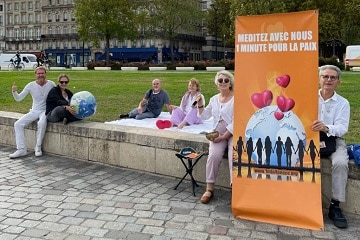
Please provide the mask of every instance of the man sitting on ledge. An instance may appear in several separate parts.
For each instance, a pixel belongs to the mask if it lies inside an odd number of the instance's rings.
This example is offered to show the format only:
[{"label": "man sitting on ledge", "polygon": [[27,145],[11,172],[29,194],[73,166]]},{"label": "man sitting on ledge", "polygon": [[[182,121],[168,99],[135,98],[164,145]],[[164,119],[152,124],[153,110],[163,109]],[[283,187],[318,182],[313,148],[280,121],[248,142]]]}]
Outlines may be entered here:
[{"label": "man sitting on ledge", "polygon": [[339,202],[345,202],[346,187],[348,176],[348,157],[346,145],[343,137],[348,130],[350,114],[350,106],[347,100],[335,92],[336,87],[339,85],[340,81],[341,70],[337,67],[332,65],[325,65],[320,67],[319,72],[319,80],[321,89],[319,91],[319,105],[318,120],[314,121],[312,127],[314,131],[324,132],[329,136],[336,136],[336,150],[328,157],[332,162],[332,197],[328,215],[336,227],[341,228],[347,228],[348,224],[339,206]]},{"label": "man sitting on ledge", "polygon": [[144,98],[140,102],[137,108],[135,108],[127,114],[120,114],[118,118],[125,118],[130,117],[139,120],[147,118],[155,118],[159,116],[164,105],[165,104],[170,114],[171,114],[172,110],[172,106],[170,104],[168,93],[164,90],[161,89],[161,81],[158,79],[154,79],[152,82],[152,88],[145,93]]}]

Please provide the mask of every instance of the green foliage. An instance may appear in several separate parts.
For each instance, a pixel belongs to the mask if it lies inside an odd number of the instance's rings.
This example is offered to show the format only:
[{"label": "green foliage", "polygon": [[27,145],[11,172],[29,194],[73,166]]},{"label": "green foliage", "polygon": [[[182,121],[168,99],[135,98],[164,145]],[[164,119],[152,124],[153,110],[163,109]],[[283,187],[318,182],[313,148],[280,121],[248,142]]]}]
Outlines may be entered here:
[{"label": "green foliage", "polygon": [[[72,71],[68,70],[65,72],[70,78],[69,89],[74,92],[83,91],[90,91],[96,97],[97,103],[97,110],[95,115],[89,120],[99,122],[112,121],[117,119],[120,113],[126,113],[137,105],[145,93],[151,86],[151,81],[156,78],[160,78],[163,82],[163,88],[168,91],[172,104],[179,105],[183,94],[187,89],[188,80],[194,77],[200,81],[202,91],[207,101],[212,96],[218,92],[214,83],[214,79],[215,73],[202,71],[186,72],[167,71],[159,72],[142,71],[134,72],[112,71]],[[27,113],[31,104],[32,100],[29,95],[22,102],[16,102],[13,98],[11,92],[11,86],[14,81],[17,85],[20,92],[28,82],[34,79],[34,73],[29,71],[19,72],[7,72],[3,71],[0,76],[0,81],[2,84],[0,90],[0,111],[18,112]],[[349,100],[351,107],[351,117],[350,121],[349,132],[345,137],[347,142],[351,143],[360,141],[358,133],[360,132],[360,99],[358,96],[358,90],[360,87],[360,73],[344,72],[341,78],[341,83],[336,91]],[[57,77],[63,72],[50,71],[46,78],[56,81]]]}]

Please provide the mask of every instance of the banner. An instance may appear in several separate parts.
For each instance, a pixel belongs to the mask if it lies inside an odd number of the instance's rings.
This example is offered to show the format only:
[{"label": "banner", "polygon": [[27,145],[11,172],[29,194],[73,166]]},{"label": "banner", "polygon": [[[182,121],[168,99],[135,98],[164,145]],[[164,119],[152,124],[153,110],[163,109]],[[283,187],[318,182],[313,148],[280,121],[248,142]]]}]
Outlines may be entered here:
[{"label": "banner", "polygon": [[232,211],[235,217],[257,221],[302,228],[319,230],[323,229],[323,220],[321,198],[321,185],[319,147],[319,133],[311,130],[311,123],[317,119],[318,111],[318,11],[305,11],[300,12],[254,16],[240,16],[236,18],[235,53],[234,159],[233,164]]}]

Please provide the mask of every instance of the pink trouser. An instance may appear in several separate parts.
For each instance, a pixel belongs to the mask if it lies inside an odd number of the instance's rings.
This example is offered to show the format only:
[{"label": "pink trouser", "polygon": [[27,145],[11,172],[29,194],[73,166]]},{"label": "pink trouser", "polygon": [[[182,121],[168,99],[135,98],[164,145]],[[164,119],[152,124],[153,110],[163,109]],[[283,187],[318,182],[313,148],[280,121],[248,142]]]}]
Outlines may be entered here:
[{"label": "pink trouser", "polygon": [[227,146],[228,152],[228,158],[230,177],[230,184],[232,183],[232,179],[233,147],[233,137],[230,138],[217,143],[215,143],[211,141],[209,143],[209,154],[207,159],[206,168],[206,182],[209,183],[215,183],[219,169],[222,158],[223,160],[224,153]]},{"label": "pink trouser", "polygon": [[184,113],[181,109],[182,108],[174,108],[171,115],[171,122],[175,125],[179,125],[182,121],[186,121],[186,123],[190,125],[195,124],[200,124],[204,122],[197,116],[197,110],[196,108],[192,108],[189,113],[185,114]]}]

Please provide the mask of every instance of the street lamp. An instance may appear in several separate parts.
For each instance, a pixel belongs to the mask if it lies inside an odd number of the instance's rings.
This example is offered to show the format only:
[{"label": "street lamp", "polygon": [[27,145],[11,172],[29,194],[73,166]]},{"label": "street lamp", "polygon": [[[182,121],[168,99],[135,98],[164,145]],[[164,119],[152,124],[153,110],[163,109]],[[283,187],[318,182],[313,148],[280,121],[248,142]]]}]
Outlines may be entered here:
[{"label": "street lamp", "polygon": [[218,42],[217,40],[218,30],[217,22],[218,18],[217,20],[218,16],[218,8],[216,8],[214,4],[209,5],[214,9],[215,13],[215,59],[217,62],[218,58]]}]

